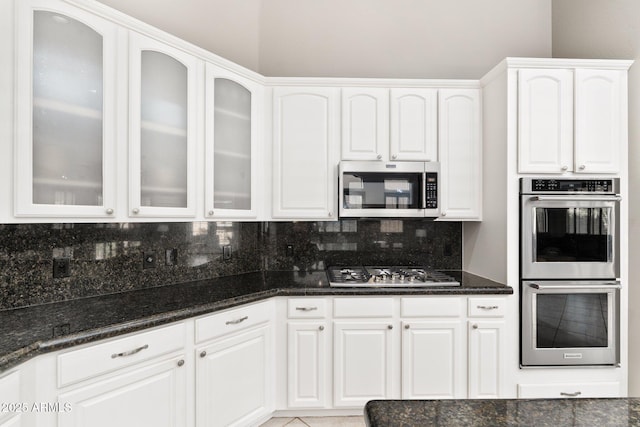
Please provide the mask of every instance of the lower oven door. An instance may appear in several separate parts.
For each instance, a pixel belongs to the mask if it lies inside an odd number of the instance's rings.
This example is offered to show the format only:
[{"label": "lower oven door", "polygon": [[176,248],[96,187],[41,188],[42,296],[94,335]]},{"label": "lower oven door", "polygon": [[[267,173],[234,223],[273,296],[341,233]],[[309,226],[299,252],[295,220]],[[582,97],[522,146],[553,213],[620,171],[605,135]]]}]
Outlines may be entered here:
[{"label": "lower oven door", "polygon": [[523,281],[521,296],[521,366],[617,365],[620,359],[619,350],[620,339],[619,335],[620,285],[618,281]]}]

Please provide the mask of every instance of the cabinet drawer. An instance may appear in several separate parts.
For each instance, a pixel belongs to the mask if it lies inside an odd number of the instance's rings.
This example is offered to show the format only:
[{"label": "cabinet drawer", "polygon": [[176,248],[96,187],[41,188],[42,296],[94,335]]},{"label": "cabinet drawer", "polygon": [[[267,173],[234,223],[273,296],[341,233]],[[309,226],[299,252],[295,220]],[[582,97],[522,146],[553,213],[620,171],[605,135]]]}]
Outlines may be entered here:
[{"label": "cabinet drawer", "polygon": [[195,323],[195,337],[197,343],[216,338],[224,335],[269,321],[273,316],[273,306],[270,301],[243,307],[197,319]]},{"label": "cabinet drawer", "polygon": [[469,298],[468,311],[468,317],[505,317],[506,301],[504,298],[477,298]]},{"label": "cabinet drawer", "polygon": [[573,383],[551,384],[518,384],[518,398],[568,398],[572,397],[583,398],[620,397],[620,384],[617,382],[598,382],[594,383]]},{"label": "cabinet drawer", "polygon": [[62,354],[57,357],[58,373],[58,386],[62,387],[98,375],[112,371],[174,351],[184,348],[186,339],[186,327],[183,323],[151,331],[139,333],[134,335]]},{"label": "cabinet drawer", "polygon": [[292,298],[288,300],[288,318],[323,318],[327,315],[326,308],[326,300],[317,298]]},{"label": "cabinet drawer", "polygon": [[428,297],[424,298],[401,298],[401,317],[460,317],[463,313],[464,299],[460,297],[449,298],[435,297]]},{"label": "cabinet drawer", "polygon": [[358,317],[391,317],[393,314],[393,298],[381,298],[370,297],[366,298],[336,298],[334,301],[334,317],[347,317],[351,318]]}]

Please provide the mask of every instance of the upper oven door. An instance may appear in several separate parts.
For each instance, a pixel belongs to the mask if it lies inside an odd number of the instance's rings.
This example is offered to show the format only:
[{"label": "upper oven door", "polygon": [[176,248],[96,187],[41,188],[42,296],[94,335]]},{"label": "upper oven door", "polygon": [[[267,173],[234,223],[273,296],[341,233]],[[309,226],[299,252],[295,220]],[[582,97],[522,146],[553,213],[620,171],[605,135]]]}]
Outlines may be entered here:
[{"label": "upper oven door", "polygon": [[[428,210],[426,208],[425,189],[433,187],[433,183],[426,181],[427,177],[434,180],[437,185],[437,171],[435,176],[425,173],[425,162],[395,162],[391,163],[362,161],[364,162],[341,162],[339,170],[340,200],[340,217],[424,217]],[[437,189],[432,192],[437,196]],[[430,212],[436,216],[437,212]],[[434,209],[437,211],[437,202]]]},{"label": "upper oven door", "polygon": [[619,277],[619,197],[614,195],[521,195],[521,278],[526,279],[610,279]]}]

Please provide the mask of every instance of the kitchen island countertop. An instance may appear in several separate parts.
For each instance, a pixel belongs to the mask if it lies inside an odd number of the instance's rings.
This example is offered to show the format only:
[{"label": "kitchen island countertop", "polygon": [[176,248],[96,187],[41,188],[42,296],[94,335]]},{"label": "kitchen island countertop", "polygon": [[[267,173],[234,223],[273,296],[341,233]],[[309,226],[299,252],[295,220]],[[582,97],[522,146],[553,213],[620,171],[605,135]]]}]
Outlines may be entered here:
[{"label": "kitchen island countertop", "polygon": [[368,427],[423,427],[430,426],[521,427],[525,427],[595,426],[640,426],[640,398],[581,398],[577,399],[489,399],[465,400],[461,399],[443,400],[370,400],[365,407],[365,420]]},{"label": "kitchen island countertop", "polygon": [[401,288],[330,288],[324,271],[310,273],[281,271],[277,272],[257,272],[143,289],[100,296],[5,310],[0,311],[0,373],[37,355],[169,323],[277,296],[346,296],[369,295],[463,295],[486,294],[513,294],[513,288],[463,271],[446,271],[460,282],[462,286],[450,287]]}]

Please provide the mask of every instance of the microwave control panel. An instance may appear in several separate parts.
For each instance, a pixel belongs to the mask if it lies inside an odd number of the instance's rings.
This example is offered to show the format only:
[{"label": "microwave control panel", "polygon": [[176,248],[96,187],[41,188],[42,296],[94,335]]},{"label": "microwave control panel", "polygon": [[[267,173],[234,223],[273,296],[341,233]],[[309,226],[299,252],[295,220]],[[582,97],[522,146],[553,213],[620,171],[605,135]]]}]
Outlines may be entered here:
[{"label": "microwave control panel", "polygon": [[425,207],[428,209],[438,209],[438,193],[437,189],[438,181],[438,173],[431,173],[427,172],[425,179],[425,200],[426,202]]}]

